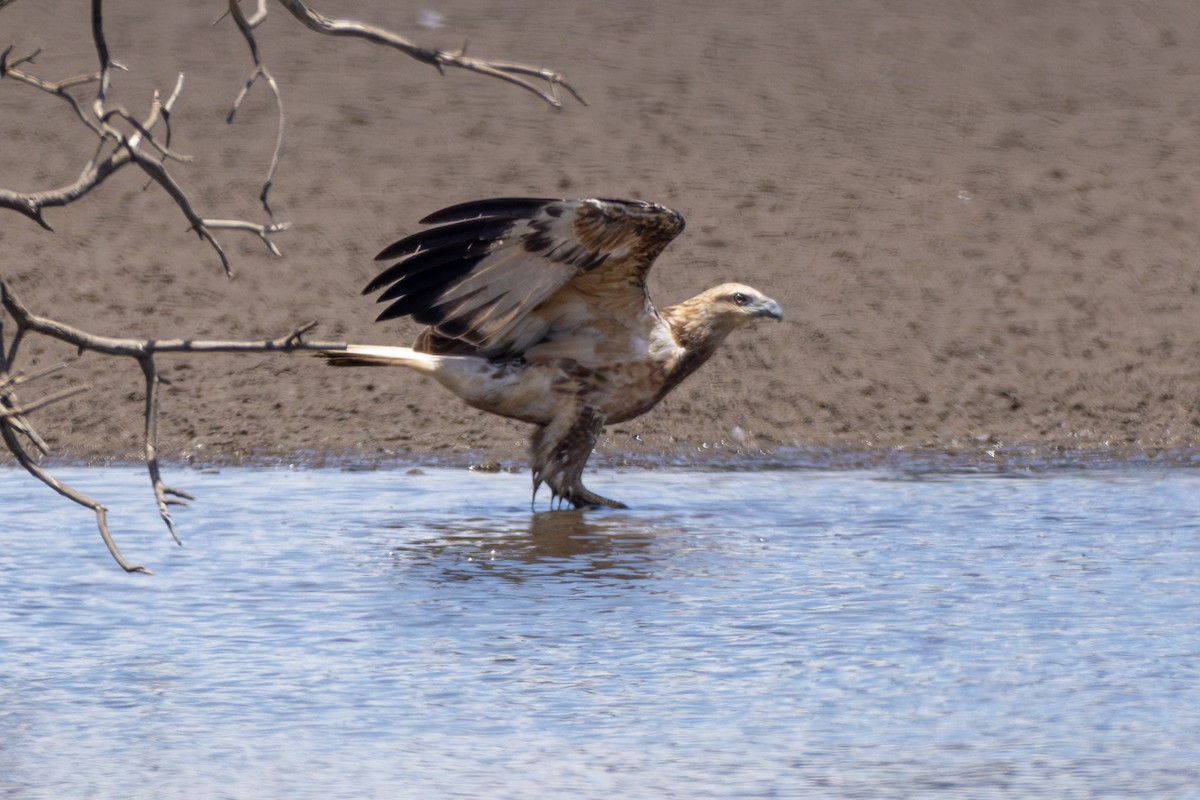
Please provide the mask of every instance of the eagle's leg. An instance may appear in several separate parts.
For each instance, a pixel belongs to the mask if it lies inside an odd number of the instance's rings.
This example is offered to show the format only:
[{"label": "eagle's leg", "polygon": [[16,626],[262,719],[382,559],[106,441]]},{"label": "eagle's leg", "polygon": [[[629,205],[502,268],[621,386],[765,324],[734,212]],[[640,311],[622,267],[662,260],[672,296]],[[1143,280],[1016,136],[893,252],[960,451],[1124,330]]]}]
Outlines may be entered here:
[{"label": "eagle's leg", "polygon": [[574,507],[603,506],[614,508],[627,508],[624,504],[593,493],[584,486],[581,479],[582,473],[605,422],[603,415],[594,406],[580,405],[558,415],[549,424],[538,427],[531,439],[531,451],[534,499],[541,484],[546,483],[552,491],[552,502],[566,502]]}]

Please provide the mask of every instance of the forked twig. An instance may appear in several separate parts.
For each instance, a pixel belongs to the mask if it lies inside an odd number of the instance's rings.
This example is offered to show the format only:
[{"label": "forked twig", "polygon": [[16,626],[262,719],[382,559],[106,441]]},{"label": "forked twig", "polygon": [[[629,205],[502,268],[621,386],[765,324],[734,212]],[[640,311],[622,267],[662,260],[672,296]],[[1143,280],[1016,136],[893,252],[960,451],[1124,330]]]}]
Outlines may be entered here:
[{"label": "forked twig", "polygon": [[177,544],[182,545],[169,510],[169,505],[185,505],[188,500],[195,499],[192,495],[186,492],[166,485],[162,480],[157,453],[157,429],[159,389],[160,381],[153,356],[148,355],[138,359],[144,375],[146,384],[144,417],[145,421],[144,444],[146,462],[160,516]]},{"label": "forked twig", "polygon": [[[0,417],[18,417],[27,415],[55,403],[80,394],[89,390],[90,386],[76,386],[63,389],[44,396],[33,402],[21,404],[15,403],[10,404],[7,399],[0,400]],[[0,385],[0,392],[4,392],[4,387]]]},{"label": "forked twig", "polygon": [[[516,85],[534,94],[552,106],[559,107],[563,105],[558,95],[559,86],[564,89],[580,104],[587,105],[581,95],[557,72],[541,67],[511,62],[481,60],[467,57],[464,49],[457,52],[451,52],[422,47],[391,31],[354,20],[329,18],[311,9],[301,0],[278,0],[294,17],[311,30],[326,35],[357,38],[398,50],[419,61],[432,65],[443,75],[446,67],[459,68],[496,78]],[[544,89],[528,77],[547,85],[548,89]]]},{"label": "forked twig", "polygon": [[[31,442],[43,455],[49,450],[28,421],[26,415],[49,404],[84,391],[87,387],[75,387],[54,393],[31,404],[20,404],[14,393],[14,388],[61,370],[64,365],[60,364],[32,373],[11,370],[26,328],[16,318],[17,329],[11,348],[5,349],[4,315],[0,312],[0,438],[22,467],[33,476],[62,496],[93,511],[99,532],[110,554],[119,566],[127,572],[151,573],[145,566],[131,564],[125,560],[112,537],[107,524],[106,508],[91,497],[56,479],[37,463],[26,448],[23,437]],[[0,297],[3,307],[7,310],[9,297],[6,289],[0,280]]]},{"label": "forked twig", "polygon": [[99,532],[109,552],[120,567],[127,572],[153,574],[146,567],[129,563],[125,560],[110,533],[107,524],[106,507],[89,496],[58,480],[51,475],[31,458],[5,419],[0,419],[0,434],[9,450],[17,459],[18,463],[36,478],[62,496],[93,511]]},{"label": "forked twig", "polygon": [[[76,115],[98,138],[97,153],[85,166],[73,184],[48,190],[25,193],[0,188],[0,207],[17,211],[49,231],[53,229],[43,215],[46,208],[64,206],[74,202],[102,184],[108,177],[129,164],[135,164],[168,194],[187,219],[192,230],[212,247],[227,275],[232,275],[231,263],[207,219],[197,212],[184,190],[165,166],[165,161],[187,161],[187,157],[176,154],[169,148],[170,130],[167,122],[184,86],[184,76],[180,73],[173,90],[164,103],[156,91],[149,111],[141,121],[121,107],[108,107],[111,70],[124,68],[111,59],[103,28],[103,0],[91,0],[91,27],[94,47],[99,61],[99,71],[52,82],[44,80],[23,69],[38,53],[13,58],[11,46],[0,54],[0,78],[11,78],[58,97],[68,104]],[[256,233],[276,256],[280,251],[266,234],[286,229],[286,224],[261,225],[246,221],[226,227]],[[79,103],[67,90],[91,82],[98,86],[89,110]],[[113,125],[119,119],[133,129],[128,136]],[[166,131],[161,142],[154,131],[161,124]]]},{"label": "forked twig", "polygon": [[[264,0],[260,0],[254,19],[247,18],[243,13],[238,0],[229,0],[229,12],[247,43],[250,50],[254,66],[246,81],[234,102],[227,116],[226,122],[231,124],[243,101],[255,83],[261,78],[267,85],[275,101],[277,110],[277,130],[275,146],[267,174],[259,194],[259,200],[269,217],[274,218],[268,202],[268,195],[282,156],[286,123],[286,116],[280,89],[272,74],[263,64],[253,32],[254,27],[266,17],[266,6]],[[269,247],[275,247],[264,237]]]},{"label": "forked twig", "polygon": [[57,480],[35,463],[17,434],[22,434],[36,443],[40,441],[24,416],[29,412],[83,391],[86,387],[76,387],[58,392],[31,404],[19,404],[11,391],[17,386],[61,369],[61,365],[35,373],[12,371],[20,339],[31,332],[74,346],[78,350],[131,358],[137,361],[145,378],[144,437],[144,456],[160,517],[177,543],[181,543],[169,510],[170,505],[183,505],[194,497],[188,493],[165,484],[162,478],[158,452],[158,422],[160,378],[155,358],[159,353],[234,353],[312,351],[345,349],[345,342],[308,342],[304,338],[318,323],[310,322],[276,338],[256,341],[176,339],[158,340],[108,337],[91,334],[58,321],[31,313],[4,283],[0,280],[0,307],[17,325],[13,346],[4,354],[2,323],[0,329],[0,423],[6,445],[25,469],[62,495],[95,511],[102,537],[118,564],[128,571],[148,571],[139,566],[130,566],[122,557],[108,530],[103,505]]}]

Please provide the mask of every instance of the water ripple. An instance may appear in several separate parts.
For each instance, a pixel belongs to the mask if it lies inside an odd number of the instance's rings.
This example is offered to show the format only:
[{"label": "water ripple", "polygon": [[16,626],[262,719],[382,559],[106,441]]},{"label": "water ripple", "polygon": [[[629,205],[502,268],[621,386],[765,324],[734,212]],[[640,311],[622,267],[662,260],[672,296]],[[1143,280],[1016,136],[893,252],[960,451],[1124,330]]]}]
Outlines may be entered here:
[{"label": "water ripple", "polygon": [[201,500],[177,514],[186,547],[173,546],[147,502],[144,475],[120,468],[65,471],[65,477],[105,500],[125,551],[157,569],[155,577],[124,576],[110,563],[86,514],[59,502],[21,473],[0,470],[0,792],[6,797],[580,797],[990,797],[1194,796],[1200,781],[1200,642],[1194,630],[1200,607],[1200,477],[1191,470],[1065,471],[1024,478],[916,470],[629,471],[600,473],[592,487],[632,502],[633,512],[529,512],[527,476],[431,469],[421,473],[233,469],[178,477]]}]

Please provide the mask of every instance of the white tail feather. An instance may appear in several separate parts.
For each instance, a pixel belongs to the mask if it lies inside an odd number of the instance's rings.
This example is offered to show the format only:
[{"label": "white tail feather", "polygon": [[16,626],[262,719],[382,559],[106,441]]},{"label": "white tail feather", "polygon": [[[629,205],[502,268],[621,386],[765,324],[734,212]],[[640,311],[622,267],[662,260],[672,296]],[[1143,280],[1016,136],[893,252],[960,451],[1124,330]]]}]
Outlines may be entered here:
[{"label": "white tail feather", "polygon": [[332,366],[406,366],[427,374],[433,372],[437,364],[438,356],[418,352],[409,347],[373,345],[350,345],[344,350],[328,350],[319,352]]}]

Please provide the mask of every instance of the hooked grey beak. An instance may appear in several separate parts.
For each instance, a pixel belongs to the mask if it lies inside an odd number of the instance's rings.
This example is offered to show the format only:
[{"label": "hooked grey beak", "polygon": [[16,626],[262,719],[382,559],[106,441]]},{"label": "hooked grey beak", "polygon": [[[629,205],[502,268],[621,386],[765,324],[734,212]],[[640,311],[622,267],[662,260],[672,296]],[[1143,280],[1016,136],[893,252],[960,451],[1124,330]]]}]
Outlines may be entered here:
[{"label": "hooked grey beak", "polygon": [[783,313],[782,308],[776,300],[769,298],[765,298],[764,300],[755,311],[756,316],[771,318],[781,322],[783,318]]}]

